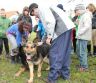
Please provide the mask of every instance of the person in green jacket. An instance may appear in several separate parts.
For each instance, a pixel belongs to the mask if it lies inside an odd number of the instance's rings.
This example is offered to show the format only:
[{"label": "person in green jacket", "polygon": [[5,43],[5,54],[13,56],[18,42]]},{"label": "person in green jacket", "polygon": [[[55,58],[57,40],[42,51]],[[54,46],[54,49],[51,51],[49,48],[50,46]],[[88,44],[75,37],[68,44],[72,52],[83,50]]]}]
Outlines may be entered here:
[{"label": "person in green jacket", "polygon": [[2,8],[0,11],[0,57],[1,57],[3,49],[3,43],[4,43],[6,54],[6,58],[10,57],[9,56],[9,49],[8,40],[6,36],[6,31],[7,29],[10,25],[11,21],[7,18],[6,19],[5,9]]}]

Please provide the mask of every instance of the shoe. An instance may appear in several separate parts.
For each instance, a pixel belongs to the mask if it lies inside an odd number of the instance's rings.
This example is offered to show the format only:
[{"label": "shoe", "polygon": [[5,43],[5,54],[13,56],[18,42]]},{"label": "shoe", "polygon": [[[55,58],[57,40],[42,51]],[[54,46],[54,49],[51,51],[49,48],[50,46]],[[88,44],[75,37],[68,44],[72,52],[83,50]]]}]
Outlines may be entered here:
[{"label": "shoe", "polygon": [[53,81],[50,81],[46,78],[47,79],[41,78],[45,83],[57,83]]},{"label": "shoe", "polygon": [[88,70],[88,68],[81,67],[80,65],[76,65],[76,70],[77,70],[81,72],[87,72]]},{"label": "shoe", "polygon": [[1,57],[0,55],[0,59],[1,61]]},{"label": "shoe", "polygon": [[94,54],[92,55],[96,57],[96,53],[92,53]]},{"label": "shoe", "polygon": [[88,56],[92,56],[92,53],[90,52],[88,52]]},{"label": "shoe", "polygon": [[15,56],[11,56],[11,63],[13,64],[17,63],[15,61]]},{"label": "shoe", "polygon": [[83,72],[88,72],[88,68],[86,68],[80,67],[78,70],[78,71]]}]

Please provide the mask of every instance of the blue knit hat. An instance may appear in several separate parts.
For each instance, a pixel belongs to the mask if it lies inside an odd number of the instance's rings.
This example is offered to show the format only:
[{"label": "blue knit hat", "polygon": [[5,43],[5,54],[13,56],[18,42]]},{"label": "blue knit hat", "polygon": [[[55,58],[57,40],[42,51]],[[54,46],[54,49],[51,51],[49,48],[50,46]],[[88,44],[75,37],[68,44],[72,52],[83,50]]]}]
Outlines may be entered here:
[{"label": "blue knit hat", "polygon": [[56,6],[63,10],[63,5],[61,4],[59,4]]}]

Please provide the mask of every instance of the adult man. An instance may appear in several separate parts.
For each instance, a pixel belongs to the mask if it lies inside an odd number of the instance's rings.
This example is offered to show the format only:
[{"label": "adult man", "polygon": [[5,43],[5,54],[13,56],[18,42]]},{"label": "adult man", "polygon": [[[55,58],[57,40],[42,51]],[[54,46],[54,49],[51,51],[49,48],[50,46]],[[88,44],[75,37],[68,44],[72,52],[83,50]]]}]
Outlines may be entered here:
[{"label": "adult man", "polygon": [[[56,83],[56,81],[59,75],[60,75],[64,78],[62,79],[69,79],[70,72],[69,70],[70,64],[70,60],[71,44],[71,30],[74,26],[74,25],[69,18],[65,15],[64,11],[57,7],[53,7],[42,9],[44,8],[40,8],[40,6],[39,6],[35,3],[31,4],[29,7],[30,13],[31,15],[39,17],[43,24],[47,33],[47,37],[46,41],[49,45],[51,40],[52,40],[51,44],[51,48],[49,53],[50,67],[50,71],[48,76],[48,80],[47,78],[46,83]],[[66,21],[66,23],[64,19],[68,20]],[[69,23],[69,27],[68,25]]]},{"label": "adult man", "polygon": [[10,24],[10,20],[6,18],[5,9],[2,8],[0,11],[0,56],[2,54],[3,48],[3,41],[4,43],[6,52],[6,56],[8,59],[9,55],[9,51],[8,40],[6,37],[6,31]]}]

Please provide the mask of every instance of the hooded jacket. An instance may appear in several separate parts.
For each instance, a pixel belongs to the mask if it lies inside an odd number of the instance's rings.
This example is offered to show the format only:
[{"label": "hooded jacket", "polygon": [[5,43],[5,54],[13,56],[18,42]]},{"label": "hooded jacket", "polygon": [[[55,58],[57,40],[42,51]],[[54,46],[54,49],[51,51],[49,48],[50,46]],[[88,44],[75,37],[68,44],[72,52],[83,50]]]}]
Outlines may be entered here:
[{"label": "hooded jacket", "polygon": [[91,12],[88,11],[83,14],[82,15],[80,18],[79,25],[78,25],[77,38],[76,36],[77,39],[90,40],[92,39],[92,16]]},{"label": "hooded jacket", "polygon": [[39,7],[39,15],[40,19],[42,22],[44,26],[47,33],[47,35],[49,35],[53,40],[59,36],[63,33],[75,27],[74,23],[71,21],[64,11],[57,7],[53,6],[52,6],[49,8],[45,8],[43,9],[40,5]]}]

